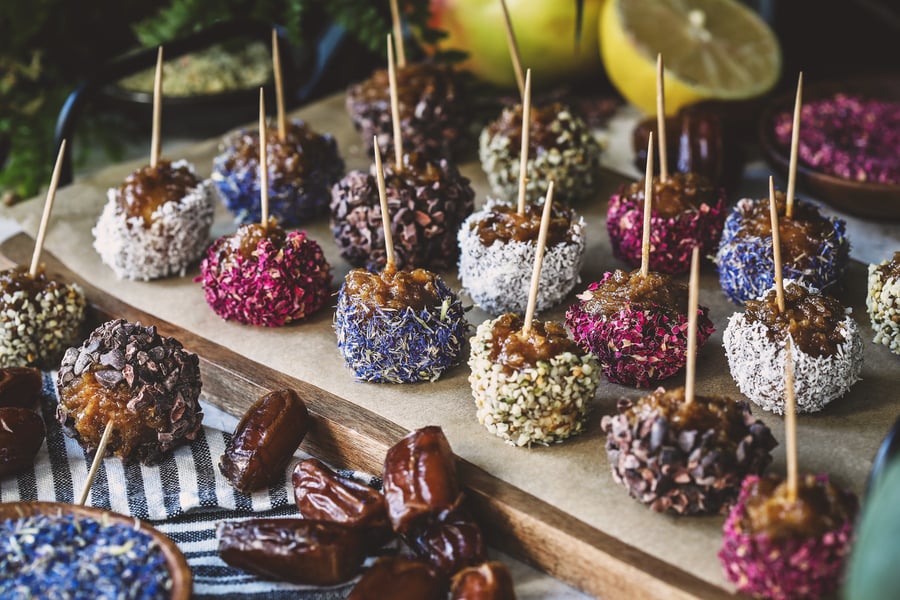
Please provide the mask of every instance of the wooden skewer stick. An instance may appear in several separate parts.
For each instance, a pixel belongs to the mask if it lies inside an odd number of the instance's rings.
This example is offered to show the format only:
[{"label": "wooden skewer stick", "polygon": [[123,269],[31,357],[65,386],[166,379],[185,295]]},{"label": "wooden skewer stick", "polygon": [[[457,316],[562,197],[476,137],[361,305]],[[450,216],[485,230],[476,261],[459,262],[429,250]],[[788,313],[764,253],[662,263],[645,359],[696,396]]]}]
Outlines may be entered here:
[{"label": "wooden skewer stick", "polygon": [[770,175],[769,185],[770,220],[771,222],[773,251],[774,273],[776,293],[776,299],[779,312],[785,311],[782,267],[780,244],[780,233],[778,221],[777,209],[775,199],[774,178]]},{"label": "wooden skewer stick", "polygon": [[798,485],[798,465],[796,431],[796,405],[794,385],[794,372],[792,354],[792,344],[789,336],[786,343],[785,378],[785,417],[788,500],[792,502],[796,501]]},{"label": "wooden skewer stick", "polygon": [[664,68],[662,54],[659,52],[657,63],[657,116],[658,142],[660,161],[660,181],[668,181],[668,172],[667,151],[665,101],[664,92]]},{"label": "wooden skewer stick", "polygon": [[525,215],[525,204],[527,177],[527,168],[529,144],[531,98],[531,71],[529,68],[526,73],[523,101],[521,133],[520,166],[518,195],[517,210],[519,215]]},{"label": "wooden skewer stick", "polygon": [[509,51],[512,61],[516,80],[520,95],[524,101],[525,90],[524,89],[524,80],[521,63],[521,59],[508,8],[505,0],[500,0],[503,14]]},{"label": "wooden skewer stick", "polygon": [[796,186],[796,176],[799,140],[800,120],[802,104],[802,95],[803,73],[800,71],[798,81],[793,118],[789,168],[788,175],[788,181],[786,195],[786,216],[792,219],[793,211],[794,197]]},{"label": "wooden skewer stick", "polygon": [[401,68],[406,67],[406,59],[402,29],[402,23],[401,23],[397,0],[390,0],[390,5],[392,20],[392,26],[397,46],[397,65]]},{"label": "wooden skewer stick", "polygon": [[273,27],[272,36],[273,70],[274,70],[276,98],[277,116],[277,123],[279,140],[284,141],[286,137],[286,125],[284,105],[284,98],[282,74],[279,45],[277,31]]},{"label": "wooden skewer stick", "polygon": [[113,421],[111,418],[107,423],[101,438],[89,471],[77,505],[84,505],[85,503],[100,464],[102,462],[113,426]]},{"label": "wooden skewer stick", "polygon": [[694,401],[695,393],[696,367],[697,339],[697,315],[699,307],[699,246],[694,246],[692,253],[689,287],[687,356],[686,368],[685,403],[689,404]]},{"label": "wooden skewer stick", "polygon": [[389,86],[393,131],[396,168],[399,172],[403,165],[403,154],[401,130],[401,123],[399,107],[398,88],[392,40],[392,36],[389,33],[387,37],[388,55],[388,64]]},{"label": "wooden skewer stick", "polygon": [[32,279],[36,276],[39,267],[40,259],[48,225],[57,189],[64,155],[66,147],[66,139],[62,139],[56,162],[52,173],[50,185],[46,196],[44,208],[35,243],[32,259],[29,270],[29,275]]},{"label": "wooden skewer stick", "polygon": [[523,337],[530,333],[536,307],[537,296],[539,288],[541,267],[545,249],[551,215],[554,181],[549,182],[542,215],[538,239],[536,248],[535,259],[526,311],[522,332]]},{"label": "wooden skewer stick", "polygon": [[376,175],[382,218],[386,255],[386,267],[394,268],[395,262],[394,251],[391,228],[391,222],[386,195],[386,188],[381,155],[377,137],[378,136],[374,136],[373,144],[375,157]]},{"label": "wooden skewer stick", "polygon": [[652,209],[653,177],[653,133],[650,132],[648,140],[647,162],[645,176],[645,194],[643,218],[642,246],[641,277],[647,277],[649,273],[650,233],[651,213]]},{"label": "wooden skewer stick", "polygon": [[152,125],[151,148],[150,166],[155,168],[158,164],[160,153],[160,129],[161,115],[162,81],[163,48],[159,45],[154,84],[153,108],[152,117]]},{"label": "wooden skewer stick", "polygon": [[259,169],[261,201],[261,218],[263,230],[267,230],[269,218],[269,201],[267,157],[266,120],[265,109],[264,90],[261,86],[260,90],[259,103]]}]

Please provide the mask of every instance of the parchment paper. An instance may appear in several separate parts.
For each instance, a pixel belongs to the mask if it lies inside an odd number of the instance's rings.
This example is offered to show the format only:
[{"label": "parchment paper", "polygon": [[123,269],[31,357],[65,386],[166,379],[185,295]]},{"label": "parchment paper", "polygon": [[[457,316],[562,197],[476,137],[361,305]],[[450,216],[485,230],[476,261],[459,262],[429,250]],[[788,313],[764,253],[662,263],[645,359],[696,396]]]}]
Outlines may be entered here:
[{"label": "parchment paper", "polygon": [[[185,277],[143,283],[118,280],[92,248],[92,229],[106,200],[106,187],[115,186],[147,160],[113,166],[59,192],[45,247],[96,286],[141,309],[267,365],[335,393],[410,429],[435,424],[442,426],[455,452],[495,475],[599,529],[714,584],[730,590],[716,558],[724,516],[677,518],[655,514],[633,500],[611,478],[599,424],[602,415],[613,413],[619,396],[639,397],[641,391],[603,382],[586,434],[551,447],[516,448],[503,443],[477,422],[464,363],[433,383],[406,385],[363,384],[353,381],[338,352],[332,326],[333,304],[307,322],[272,330],[224,322],[206,305],[200,285],[192,281],[196,266]],[[865,341],[866,358],[861,381],[821,413],[798,417],[799,460],[801,472],[828,472],[838,481],[861,493],[877,447],[898,413],[897,384],[900,380],[900,359],[881,345],[875,345],[864,306],[866,290],[865,265],[853,263],[842,300],[851,305]],[[698,354],[697,393],[741,397],[729,373],[720,338],[728,317],[736,310],[721,291],[711,263],[703,268],[700,303],[708,307],[717,331]],[[606,199],[625,179],[610,172],[598,187],[595,200],[575,206],[587,221],[588,251],[581,284],[563,305],[540,316],[560,320],[576,294],[611,268],[628,268],[612,257],[605,227]],[[318,131],[334,134],[349,169],[369,167],[339,95],[297,113]],[[335,293],[350,267],[338,255],[327,221],[324,217],[304,228],[321,244],[335,272]],[[189,148],[179,157],[192,161],[201,175],[208,176],[219,140],[211,140]],[[34,237],[43,203],[35,199],[6,211]],[[753,408],[770,427],[780,443],[771,470],[783,473],[783,419]],[[473,159],[461,166],[464,174],[472,179],[479,207],[490,190],[478,163]],[[212,234],[216,237],[235,230],[230,214],[220,206]],[[475,308],[467,316],[475,326],[488,316]],[[449,286],[459,290],[456,272],[444,274]],[[684,385],[682,373],[665,382],[667,387]]]}]

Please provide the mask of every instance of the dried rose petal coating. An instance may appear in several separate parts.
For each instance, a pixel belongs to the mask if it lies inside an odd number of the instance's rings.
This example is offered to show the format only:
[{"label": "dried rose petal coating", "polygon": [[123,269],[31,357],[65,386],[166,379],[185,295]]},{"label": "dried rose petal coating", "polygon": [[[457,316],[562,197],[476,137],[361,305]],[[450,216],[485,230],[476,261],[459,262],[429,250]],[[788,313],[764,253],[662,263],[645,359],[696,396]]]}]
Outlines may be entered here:
[{"label": "dried rose petal coating", "polygon": [[202,283],[206,300],[215,313],[224,319],[252,325],[279,326],[304,319],[324,305],[330,296],[331,271],[320,246],[303,232],[292,231],[287,234],[283,247],[278,247],[268,238],[261,239],[253,256],[247,259],[238,252],[226,251],[229,236],[219,238],[209,247],[200,267],[200,275],[194,279]]},{"label": "dried rose petal coating", "polygon": [[[738,502],[732,509],[723,527],[723,544],[718,556],[727,577],[742,592],[775,600],[787,600],[803,598],[820,598],[837,589],[845,559],[849,553],[854,524],[850,520],[814,539],[790,538],[781,542],[773,541],[767,534],[756,534],[743,531],[741,525],[746,513],[746,503],[752,487],[759,478],[752,474],[744,480]],[[827,475],[818,475],[817,479],[827,481]]]},{"label": "dried rose petal coating", "polygon": [[[894,184],[900,183],[900,102],[869,99],[841,93],[829,97],[808,102],[801,108],[798,154],[801,163],[815,170],[849,180]],[[775,116],[774,131],[776,140],[787,150],[790,146],[792,131],[792,113],[785,111]]]}]

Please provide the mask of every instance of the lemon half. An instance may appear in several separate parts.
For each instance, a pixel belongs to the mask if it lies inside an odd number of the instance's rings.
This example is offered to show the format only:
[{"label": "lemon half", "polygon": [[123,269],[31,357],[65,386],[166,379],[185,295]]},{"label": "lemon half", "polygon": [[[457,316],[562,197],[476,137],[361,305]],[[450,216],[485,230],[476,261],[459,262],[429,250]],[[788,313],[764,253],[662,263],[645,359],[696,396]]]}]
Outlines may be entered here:
[{"label": "lemon half", "polygon": [[656,113],[656,61],[658,53],[662,53],[664,61],[666,113],[673,116],[683,105],[708,99],[738,100],[756,97],[770,90],[779,79],[782,61],[781,48],[773,31],[757,14],[734,0],[606,0],[599,23],[601,56],[609,79],[627,100],[649,115]]}]

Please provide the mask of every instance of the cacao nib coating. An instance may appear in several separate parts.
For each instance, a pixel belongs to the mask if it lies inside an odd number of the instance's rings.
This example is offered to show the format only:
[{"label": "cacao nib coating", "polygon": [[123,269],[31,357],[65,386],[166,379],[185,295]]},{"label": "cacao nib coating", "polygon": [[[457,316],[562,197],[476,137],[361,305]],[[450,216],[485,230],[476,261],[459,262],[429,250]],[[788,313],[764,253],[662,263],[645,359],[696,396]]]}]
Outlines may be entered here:
[{"label": "cacao nib coating", "polygon": [[346,600],[383,600],[389,598],[393,600],[446,600],[447,584],[427,562],[421,560],[401,557],[381,557],[365,572]]},{"label": "cacao nib coating", "polygon": [[[457,168],[445,159],[430,162],[418,154],[406,154],[402,170],[398,170],[393,162],[383,162],[386,190],[397,269],[425,268],[436,271],[445,271],[455,268],[459,252],[456,237],[460,225],[474,209],[474,192],[468,179],[460,174]],[[386,265],[386,257],[380,204],[373,164],[370,174],[353,170],[332,188],[330,225],[341,256],[353,266],[379,271]]]},{"label": "cacao nib coating", "polygon": [[107,449],[126,460],[136,459],[145,464],[153,464],[159,461],[167,451],[194,437],[201,426],[202,414],[198,399],[201,388],[199,360],[196,354],[186,351],[177,339],[159,336],[155,326],[146,327],[120,319],[106,322],[97,327],[80,347],[71,347],[65,353],[57,375],[59,398],[57,417],[67,435],[74,438],[89,452],[95,451],[108,419],[114,419],[115,423]]},{"label": "cacao nib coating", "polygon": [[770,452],[777,444],[769,429],[763,422],[752,417],[747,402],[735,400],[729,411],[729,423],[716,423],[718,411],[713,404],[732,401],[725,399],[696,397],[693,404],[709,402],[710,408],[685,424],[677,422],[658,401],[662,395],[670,395],[679,391],[666,392],[660,388],[650,396],[634,401],[625,398],[618,400],[618,415],[602,417],[601,427],[607,435],[606,449],[614,480],[628,489],[630,495],[656,511],[679,515],[711,514],[724,513],[736,499],[741,482],[747,474],[760,474],[772,460]]},{"label": "cacao nib coating", "polygon": [[[449,157],[457,160],[463,158],[474,141],[469,131],[470,113],[467,105],[462,76],[447,64],[415,63],[397,69],[398,101],[404,150],[412,150],[434,158]],[[376,70],[369,79],[350,87],[347,93],[346,108],[369,156],[374,156],[373,138],[376,134],[383,155],[393,154],[393,127],[390,103],[390,89],[387,70]]]}]

